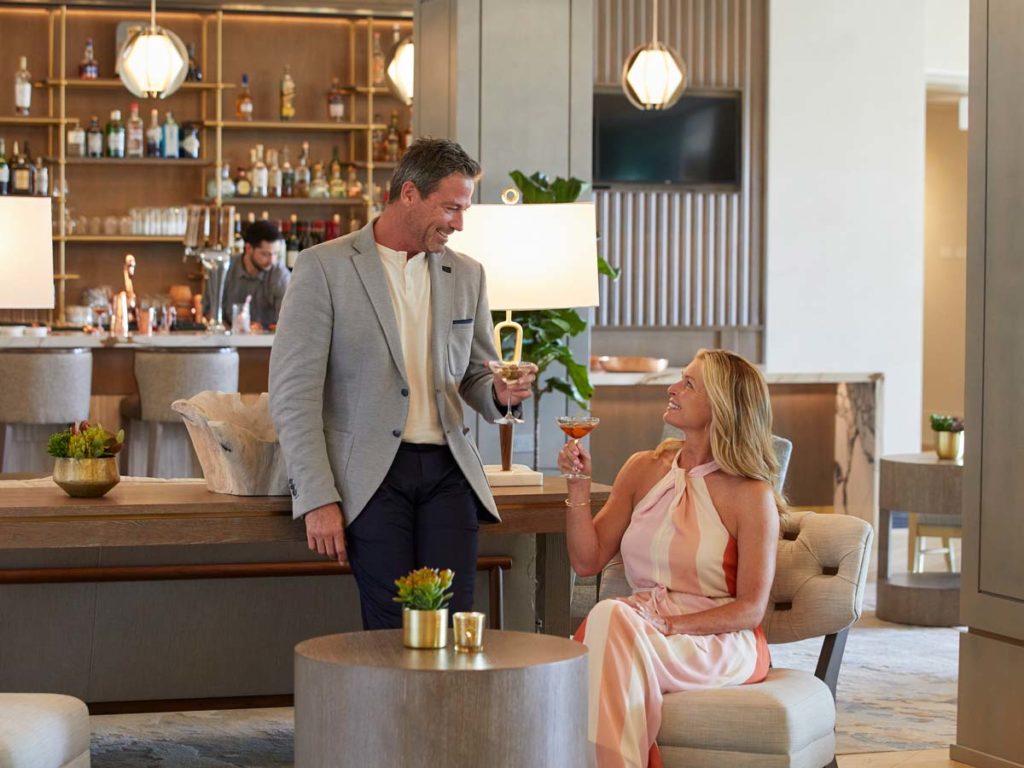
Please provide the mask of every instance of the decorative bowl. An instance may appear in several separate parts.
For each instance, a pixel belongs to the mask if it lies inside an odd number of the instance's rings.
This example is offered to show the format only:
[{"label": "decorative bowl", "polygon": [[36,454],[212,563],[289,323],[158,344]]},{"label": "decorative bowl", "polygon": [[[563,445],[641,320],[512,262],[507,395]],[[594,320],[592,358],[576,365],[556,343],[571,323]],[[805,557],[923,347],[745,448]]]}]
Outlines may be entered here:
[{"label": "decorative bowl", "polygon": [[611,372],[634,372],[655,373],[665,370],[668,366],[668,360],[664,358],[659,358],[639,356],[613,356],[600,358],[600,363],[604,370]]},{"label": "decorative bowl", "polygon": [[101,497],[119,483],[120,479],[116,457],[81,459],[59,458],[55,460],[53,475],[54,482],[73,498],[92,498]]}]

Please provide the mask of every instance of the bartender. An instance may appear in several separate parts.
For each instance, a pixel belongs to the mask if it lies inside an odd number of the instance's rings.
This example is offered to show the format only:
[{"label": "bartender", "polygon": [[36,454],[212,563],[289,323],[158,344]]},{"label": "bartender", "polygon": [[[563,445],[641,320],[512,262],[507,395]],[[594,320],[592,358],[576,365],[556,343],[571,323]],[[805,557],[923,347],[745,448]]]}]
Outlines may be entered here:
[{"label": "bartender", "polygon": [[[251,296],[250,309],[251,321],[265,328],[276,323],[290,275],[286,265],[276,262],[277,242],[282,239],[280,232],[274,224],[266,220],[251,222],[244,234],[244,250],[242,254],[233,258],[226,279],[223,302],[223,320],[229,328],[232,324],[232,305],[244,305],[247,296]],[[210,314],[209,296],[203,296],[203,314]]]}]

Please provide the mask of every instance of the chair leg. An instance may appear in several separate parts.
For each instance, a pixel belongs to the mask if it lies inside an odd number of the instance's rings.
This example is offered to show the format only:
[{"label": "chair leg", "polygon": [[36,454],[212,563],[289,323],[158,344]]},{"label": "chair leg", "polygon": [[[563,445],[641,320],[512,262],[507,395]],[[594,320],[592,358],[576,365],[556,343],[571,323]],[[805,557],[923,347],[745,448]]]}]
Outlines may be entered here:
[{"label": "chair leg", "polygon": [[13,430],[11,424],[2,423],[0,426],[0,473],[5,472],[5,461],[7,453],[7,448],[10,444],[13,438]]},{"label": "chair leg", "polygon": [[148,437],[147,463],[146,472],[146,477],[157,477],[159,456],[160,452],[160,444],[162,436],[162,422],[152,421],[147,423]]},{"label": "chair leg", "polygon": [[919,547],[918,534],[917,513],[908,513],[907,567],[908,572],[915,573],[918,569]]},{"label": "chair leg", "polygon": [[501,567],[495,567],[490,569],[489,574],[489,606],[491,615],[490,620],[491,629],[504,629],[503,612],[503,573]]}]

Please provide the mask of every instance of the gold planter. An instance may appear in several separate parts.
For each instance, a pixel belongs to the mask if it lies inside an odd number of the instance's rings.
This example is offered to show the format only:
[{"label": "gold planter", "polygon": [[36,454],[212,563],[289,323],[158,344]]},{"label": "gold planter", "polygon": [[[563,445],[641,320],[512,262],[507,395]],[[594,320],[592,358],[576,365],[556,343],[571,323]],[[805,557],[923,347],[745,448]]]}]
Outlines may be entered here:
[{"label": "gold planter", "polygon": [[958,432],[940,431],[935,433],[936,441],[936,452],[939,459],[948,460],[960,459],[963,457],[964,441],[964,431]]},{"label": "gold planter", "polygon": [[447,608],[436,610],[412,610],[408,608],[403,608],[403,642],[406,647],[417,649],[438,649],[446,646],[447,637],[448,612]]},{"label": "gold planter", "polygon": [[120,479],[115,456],[105,458],[81,459],[57,458],[54,466],[53,477],[56,484],[72,497],[85,498],[101,497],[119,483]]}]

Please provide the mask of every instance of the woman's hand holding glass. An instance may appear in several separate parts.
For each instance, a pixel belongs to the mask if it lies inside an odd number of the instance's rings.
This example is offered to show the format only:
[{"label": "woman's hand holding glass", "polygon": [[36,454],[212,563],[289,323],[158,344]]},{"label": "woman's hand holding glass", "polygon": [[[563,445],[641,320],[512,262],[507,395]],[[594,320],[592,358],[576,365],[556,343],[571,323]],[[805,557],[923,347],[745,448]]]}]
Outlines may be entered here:
[{"label": "woman's hand holding glass", "polygon": [[[565,443],[558,456],[558,466],[563,475],[584,476],[588,479],[592,472],[592,463],[590,454],[582,444],[576,440],[570,440]],[[574,482],[571,478],[568,482]]]}]

